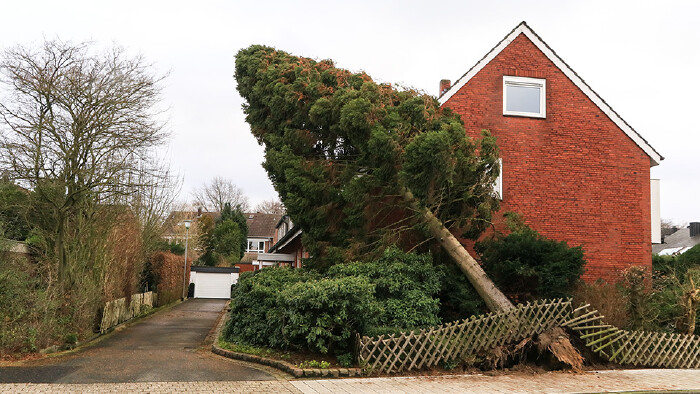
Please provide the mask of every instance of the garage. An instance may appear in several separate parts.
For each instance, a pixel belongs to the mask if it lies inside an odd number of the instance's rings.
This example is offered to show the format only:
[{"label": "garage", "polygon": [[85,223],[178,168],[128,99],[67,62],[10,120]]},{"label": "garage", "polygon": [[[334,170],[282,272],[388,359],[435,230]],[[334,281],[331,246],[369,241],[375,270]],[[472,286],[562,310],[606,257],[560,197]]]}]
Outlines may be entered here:
[{"label": "garage", "polygon": [[226,299],[230,298],[231,285],[236,283],[239,275],[239,269],[236,267],[214,267],[192,266],[190,274],[190,283],[194,285],[194,298],[211,298]]}]

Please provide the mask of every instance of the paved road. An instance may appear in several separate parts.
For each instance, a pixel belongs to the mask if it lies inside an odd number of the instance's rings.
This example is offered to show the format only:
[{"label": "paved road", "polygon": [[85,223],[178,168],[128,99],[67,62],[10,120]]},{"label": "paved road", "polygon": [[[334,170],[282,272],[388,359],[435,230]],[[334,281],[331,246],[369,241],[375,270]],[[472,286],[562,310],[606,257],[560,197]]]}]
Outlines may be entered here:
[{"label": "paved road", "polygon": [[241,363],[215,355],[203,343],[216,321],[225,304],[225,300],[191,299],[181,304],[150,316],[135,324],[115,333],[93,346],[71,355],[25,363],[21,366],[0,368],[0,383],[109,383],[142,382],[206,381],[272,380],[276,378],[258,369],[249,367]]}]

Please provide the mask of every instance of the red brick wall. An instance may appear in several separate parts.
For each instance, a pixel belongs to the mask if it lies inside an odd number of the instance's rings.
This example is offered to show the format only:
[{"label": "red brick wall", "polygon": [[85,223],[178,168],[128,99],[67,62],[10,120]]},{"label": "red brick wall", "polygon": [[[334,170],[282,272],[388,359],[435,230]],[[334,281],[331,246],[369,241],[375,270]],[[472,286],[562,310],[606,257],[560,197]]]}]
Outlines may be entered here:
[{"label": "red brick wall", "polygon": [[[477,137],[482,129],[489,129],[497,138],[503,161],[503,202],[501,212],[514,211],[522,213],[527,224],[549,238],[565,241],[571,246],[582,246],[588,263],[583,277],[589,282],[601,278],[610,281],[618,280],[619,271],[631,265],[651,266],[650,181],[650,158],[549,60],[522,33],[444,104],[462,116],[468,133]],[[505,74],[546,79],[546,119],[503,116],[502,78]]]},{"label": "red brick wall", "polygon": [[239,269],[239,271],[240,273],[252,271],[256,270],[257,266],[250,263],[238,263],[233,266],[240,268]]}]

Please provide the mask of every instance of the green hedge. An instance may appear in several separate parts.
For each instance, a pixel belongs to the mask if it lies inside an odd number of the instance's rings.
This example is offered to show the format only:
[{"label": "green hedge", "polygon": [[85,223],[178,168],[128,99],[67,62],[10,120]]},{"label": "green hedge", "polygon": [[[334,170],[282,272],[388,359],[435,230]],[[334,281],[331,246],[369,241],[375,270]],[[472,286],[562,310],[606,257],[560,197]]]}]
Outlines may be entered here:
[{"label": "green hedge", "polygon": [[325,275],[303,269],[269,268],[254,272],[242,274],[233,290],[231,315],[223,337],[233,342],[276,348],[306,349],[322,353],[342,354],[352,350],[354,332],[371,335],[439,324],[439,300],[434,297],[440,289],[441,271],[433,269],[430,256],[404,253],[392,247],[378,261],[365,263],[358,262],[331,267]]},{"label": "green hedge", "polygon": [[575,285],[583,271],[584,264],[583,251],[581,247],[570,247],[564,242],[559,242],[546,238],[528,227],[522,227],[504,237],[500,237],[477,243],[476,249],[480,256],[484,269],[500,289],[509,296],[517,298],[519,302],[545,298],[563,298],[571,296]]},{"label": "green hedge", "polygon": [[377,305],[375,313],[368,327],[375,332],[382,327],[401,328],[411,328],[437,325],[441,323],[438,316],[440,308],[439,301],[435,296],[440,290],[444,272],[433,267],[430,255],[420,255],[403,252],[395,248],[389,248],[378,261],[365,263],[359,262],[336,265],[329,269],[327,275],[335,278],[352,276],[365,277],[375,286],[374,295]]}]

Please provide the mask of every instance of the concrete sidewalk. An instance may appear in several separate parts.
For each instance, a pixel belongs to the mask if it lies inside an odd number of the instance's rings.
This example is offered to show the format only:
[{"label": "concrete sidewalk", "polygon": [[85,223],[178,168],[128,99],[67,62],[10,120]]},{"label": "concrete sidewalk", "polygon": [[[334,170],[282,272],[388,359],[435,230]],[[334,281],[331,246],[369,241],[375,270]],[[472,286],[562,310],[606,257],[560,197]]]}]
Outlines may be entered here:
[{"label": "concrete sidewalk", "polygon": [[277,394],[288,393],[580,393],[634,391],[667,391],[680,390],[700,393],[700,370],[676,370],[619,370],[595,371],[576,374],[564,372],[556,372],[537,374],[508,373],[494,376],[480,375],[459,375],[435,377],[409,377],[357,378],[322,380],[199,382],[179,382],[71,384],[8,384],[0,385],[0,393],[26,393],[45,392],[88,393],[131,392],[154,393],[189,392],[202,393],[246,393],[255,392],[262,393],[273,392]]}]

